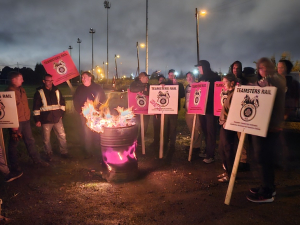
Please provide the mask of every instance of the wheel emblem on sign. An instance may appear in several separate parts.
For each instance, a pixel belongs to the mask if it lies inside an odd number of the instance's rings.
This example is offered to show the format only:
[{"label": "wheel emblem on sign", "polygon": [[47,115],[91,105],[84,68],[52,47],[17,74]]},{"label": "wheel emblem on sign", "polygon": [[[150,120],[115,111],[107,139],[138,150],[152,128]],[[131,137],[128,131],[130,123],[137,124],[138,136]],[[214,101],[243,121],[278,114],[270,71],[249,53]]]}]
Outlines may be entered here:
[{"label": "wheel emblem on sign", "polygon": [[165,107],[169,104],[169,100],[170,96],[167,90],[165,93],[160,91],[158,94],[157,99],[158,97],[157,101],[160,106]]},{"label": "wheel emblem on sign", "polygon": [[57,73],[61,75],[66,74],[67,70],[67,68],[64,61],[60,60],[57,64],[55,61],[54,65],[54,69],[56,69]]},{"label": "wheel emblem on sign", "polygon": [[5,107],[3,103],[3,102],[0,101],[0,120],[3,119],[4,115],[5,117],[5,110],[4,112]]},{"label": "wheel emblem on sign", "polygon": [[226,92],[223,88],[220,95],[221,99],[221,105],[223,106],[227,98],[227,90]]},{"label": "wheel emblem on sign", "polygon": [[201,89],[197,90],[194,92],[194,105],[197,106],[200,102],[201,93]]},{"label": "wheel emblem on sign", "polygon": [[256,110],[259,106],[258,96],[255,96],[255,97],[251,99],[247,94],[241,104],[242,106],[240,113],[241,119],[247,122],[252,120],[255,116],[256,114]]},{"label": "wheel emblem on sign", "polygon": [[139,94],[138,93],[136,97],[137,103],[137,105],[140,107],[145,107],[147,102],[145,95]]}]

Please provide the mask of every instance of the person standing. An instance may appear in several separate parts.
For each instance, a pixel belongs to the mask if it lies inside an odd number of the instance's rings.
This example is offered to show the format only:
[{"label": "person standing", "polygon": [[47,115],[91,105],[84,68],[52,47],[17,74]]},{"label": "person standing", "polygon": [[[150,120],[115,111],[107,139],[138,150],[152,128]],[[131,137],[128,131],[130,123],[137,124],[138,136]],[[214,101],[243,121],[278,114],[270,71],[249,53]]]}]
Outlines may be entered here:
[{"label": "person standing", "polygon": [[205,137],[206,149],[206,156],[204,160],[202,160],[206,163],[210,163],[214,162],[214,156],[216,144],[216,125],[217,119],[214,115],[213,113],[214,97],[214,82],[219,81],[220,81],[220,78],[217,73],[213,72],[211,69],[210,64],[208,61],[204,60],[200,60],[197,65],[194,65],[199,68],[198,69],[200,74],[202,74],[202,75],[199,80],[201,83],[201,81],[210,82],[206,110],[205,115],[200,115],[200,121],[201,127]]},{"label": "person standing", "polygon": [[35,123],[37,127],[42,127],[43,138],[44,148],[46,155],[46,160],[50,162],[52,159],[52,153],[53,155],[50,139],[51,130],[53,129],[59,142],[60,153],[62,158],[69,158],[67,146],[66,136],[62,120],[65,110],[65,100],[61,93],[53,84],[53,80],[51,75],[47,74],[43,80],[44,85],[41,87],[39,87],[34,95],[33,106],[33,111]]},{"label": "person standing", "polygon": [[[196,81],[192,72],[188,72],[186,75],[186,79],[188,83],[188,84],[185,89],[185,103],[184,108],[185,106],[186,112],[185,117],[187,125],[189,129],[190,133],[192,133],[193,126],[194,114],[189,114],[187,113],[189,102],[190,95],[191,89],[191,85]],[[195,154],[199,154],[200,152],[201,143],[202,137],[201,139],[202,133],[202,132],[200,128],[200,124],[199,115],[196,115],[196,118],[194,132],[193,149],[193,153]]]},{"label": "person standing", "polygon": [[17,109],[19,124],[19,128],[13,128],[9,129],[10,137],[8,148],[8,155],[10,163],[11,169],[14,172],[20,172],[20,169],[18,161],[18,152],[17,148],[21,138],[23,139],[27,150],[29,155],[33,161],[34,164],[38,166],[45,167],[49,166],[49,164],[41,160],[40,156],[35,146],[35,141],[32,135],[32,131],[30,123],[30,109],[29,109],[27,96],[25,90],[22,86],[23,78],[22,74],[17,71],[11,71],[8,75],[10,84],[6,91],[15,91]]},{"label": "person standing", "polygon": [[[146,96],[149,96],[149,86],[150,86],[148,82],[149,80],[149,74],[148,76],[146,72],[141,72],[137,78],[130,84],[130,92],[137,93],[141,93]],[[148,115],[144,115],[144,133],[146,133],[148,127],[150,116]],[[140,127],[140,115],[138,114],[136,116],[137,122],[139,125],[139,129]],[[141,132],[139,132],[138,140],[138,144],[141,144]]]},{"label": "person standing", "polygon": [[257,67],[258,75],[262,78],[257,82],[257,86],[264,87],[269,86],[273,86],[277,88],[275,99],[271,116],[268,129],[267,136],[263,137],[253,135],[252,138],[255,156],[259,165],[259,171],[261,182],[261,187],[250,188],[250,194],[246,197],[249,201],[257,203],[273,202],[276,194],[275,187],[275,182],[274,161],[276,153],[275,149],[278,144],[279,137],[282,130],[282,125],[284,118],[284,110],[285,98],[286,82],[284,77],[275,73],[275,66],[271,60],[265,57],[257,60]]},{"label": "person standing", "polygon": [[230,66],[229,72],[230,74],[234,74],[237,79],[238,79],[238,83],[241,84],[242,76],[242,63],[240,61],[237,61],[233,62]]},{"label": "person standing", "polygon": [[0,148],[0,169],[1,173],[5,176],[4,177],[5,182],[10,182],[22,176],[23,174],[23,172],[22,171],[10,172],[9,168],[8,167],[5,162],[3,155],[3,151],[1,147]]},{"label": "person standing", "polygon": [[[175,151],[176,135],[177,135],[176,131],[177,127],[178,114],[165,114],[164,129],[164,148],[168,148],[168,150],[165,158],[170,161],[172,160],[173,155]],[[175,71],[174,69],[170,69],[168,72],[168,79],[164,82],[161,83],[164,85],[178,85],[178,111],[180,110],[180,106],[181,98],[185,97],[185,93],[183,84],[178,82],[177,83],[176,77],[174,73]]]},{"label": "person standing", "polygon": [[94,82],[94,77],[90,72],[86,71],[82,73],[82,85],[78,86],[74,94],[73,98],[73,102],[75,110],[79,113],[82,125],[82,127],[84,138],[84,145],[87,156],[86,157],[88,158],[93,157],[93,151],[92,146],[97,147],[95,148],[100,149],[100,135],[94,132],[89,128],[88,128],[86,124],[86,120],[82,112],[82,107],[84,106],[85,102],[89,100],[94,101],[98,101],[100,105],[106,102],[106,96],[104,91],[101,87],[101,86],[95,83]]}]

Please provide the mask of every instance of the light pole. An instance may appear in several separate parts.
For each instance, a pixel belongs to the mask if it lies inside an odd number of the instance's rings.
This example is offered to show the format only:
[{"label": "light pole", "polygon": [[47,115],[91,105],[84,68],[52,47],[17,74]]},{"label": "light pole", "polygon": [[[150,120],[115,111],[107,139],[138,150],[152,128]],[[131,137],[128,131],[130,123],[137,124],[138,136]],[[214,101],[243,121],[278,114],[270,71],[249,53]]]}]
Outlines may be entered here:
[{"label": "light pole", "polygon": [[[197,50],[197,65],[200,59],[199,50],[199,13],[197,8],[195,9],[196,25],[196,34]],[[206,11],[203,11],[203,9],[200,13],[201,16],[205,16],[206,15]],[[200,77],[200,72],[199,75]]]},{"label": "light pole", "polygon": [[106,61],[107,65],[107,72],[106,70],[107,76],[107,82],[108,80],[108,72],[109,74],[108,67],[108,61],[109,63],[108,58],[108,9],[110,9],[111,5],[109,2],[110,1],[105,0],[104,2],[104,6],[107,10],[107,63]]},{"label": "light pole", "polygon": [[79,45],[79,69],[80,81],[78,82],[81,82],[81,76],[80,63],[80,44],[82,41],[78,38],[77,42]]},{"label": "light pole", "polygon": [[71,50],[73,49],[71,45],[70,45],[68,49],[70,50],[70,57],[71,55]]},{"label": "light pole", "polygon": [[[137,49],[137,59],[138,65],[137,70],[137,74],[138,76],[140,72],[139,57],[139,45],[137,41],[136,45]],[[143,44],[140,44],[140,47],[143,48],[145,47],[145,44],[141,43]],[[147,69],[146,67],[145,69]],[[146,61],[147,63],[147,60]]]},{"label": "light pole", "polygon": [[145,67],[146,71],[145,71],[148,75],[148,0],[146,0],[146,64],[145,66],[146,68]]},{"label": "light pole", "polygon": [[120,56],[115,54],[115,65],[116,75],[116,79],[118,79],[117,65],[117,63],[116,59],[120,57]]},{"label": "light pole", "polygon": [[91,33],[92,35],[92,75],[93,73],[93,68],[94,70],[93,63],[94,63],[93,58],[93,35],[95,33],[95,29],[91,28],[90,27],[89,33]]}]

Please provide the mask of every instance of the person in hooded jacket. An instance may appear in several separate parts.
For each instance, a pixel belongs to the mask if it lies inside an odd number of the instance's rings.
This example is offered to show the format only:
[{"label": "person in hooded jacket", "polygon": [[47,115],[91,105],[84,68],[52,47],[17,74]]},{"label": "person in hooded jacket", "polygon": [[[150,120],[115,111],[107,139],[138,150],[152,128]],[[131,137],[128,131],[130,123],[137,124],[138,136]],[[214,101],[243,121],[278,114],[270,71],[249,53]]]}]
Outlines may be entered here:
[{"label": "person in hooded jacket", "polygon": [[[199,80],[199,82],[203,81],[204,82],[210,82],[206,110],[205,115],[200,115],[200,120],[201,128],[205,136],[206,149],[206,153],[205,158],[203,161],[206,163],[210,163],[214,162],[214,156],[216,145],[216,129],[217,117],[215,117],[213,112],[214,100],[214,82],[219,81],[221,80],[217,73],[216,73],[211,70],[210,63],[206,60],[200,60],[197,65],[194,65],[199,68],[198,69],[200,74],[202,74],[202,75]],[[198,155],[201,156],[203,155]]]}]

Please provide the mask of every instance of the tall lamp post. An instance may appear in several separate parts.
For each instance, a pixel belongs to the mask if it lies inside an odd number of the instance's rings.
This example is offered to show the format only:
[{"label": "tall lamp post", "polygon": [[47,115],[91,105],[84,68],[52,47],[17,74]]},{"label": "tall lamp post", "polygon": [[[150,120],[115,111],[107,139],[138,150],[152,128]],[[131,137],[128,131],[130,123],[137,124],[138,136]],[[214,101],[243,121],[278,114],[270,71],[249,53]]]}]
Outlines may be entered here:
[{"label": "tall lamp post", "polygon": [[[196,34],[197,50],[197,65],[200,59],[199,52],[199,14],[204,17],[206,15],[206,11],[203,10],[199,12],[197,8],[195,9],[196,25]],[[200,72],[199,75],[200,77]]]},{"label": "tall lamp post", "polygon": [[70,55],[71,57],[71,50],[73,49],[71,45],[70,45],[68,49],[69,49]]},{"label": "tall lamp post", "polygon": [[146,0],[146,64],[145,66],[146,68],[145,67],[146,71],[145,71],[148,75],[148,0]]},{"label": "tall lamp post", "polygon": [[116,75],[116,79],[118,79],[117,65],[117,63],[116,59],[120,57],[120,56],[115,54],[115,65]]},{"label": "tall lamp post", "polygon": [[81,82],[81,76],[80,63],[80,44],[82,41],[78,38],[77,42],[79,45],[79,69],[80,81],[78,82]]},{"label": "tall lamp post", "polygon": [[89,33],[91,33],[92,35],[92,75],[93,73],[93,68],[94,70],[93,62],[94,64],[93,57],[93,35],[95,33],[95,29],[91,28],[90,27]]},{"label": "tall lamp post", "polygon": [[111,5],[109,2],[110,1],[105,0],[104,2],[104,6],[107,10],[107,63],[106,61],[107,65],[107,72],[106,70],[107,76],[107,82],[108,80],[108,72],[109,74],[108,69],[108,61],[109,63],[108,58],[108,9],[110,9]]},{"label": "tall lamp post", "polygon": [[[138,64],[137,71],[137,75],[139,75],[140,71],[139,56],[139,46],[142,48],[146,47],[144,46],[146,45],[142,43],[139,45],[137,41],[136,45],[137,49],[137,60]],[[148,69],[146,68],[145,68],[146,70]],[[147,63],[147,60],[146,61]]]}]

